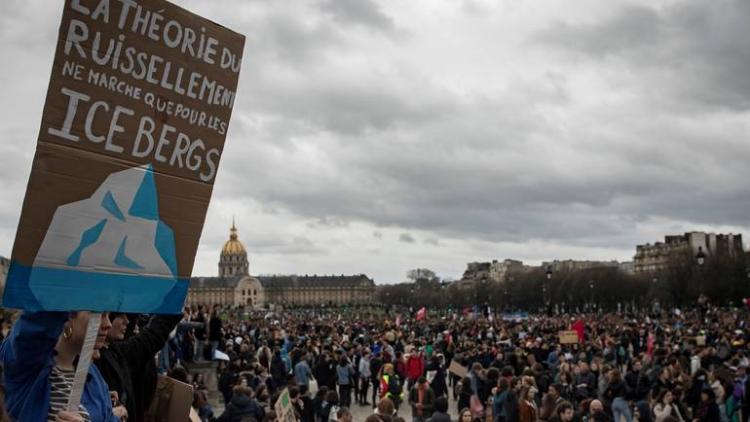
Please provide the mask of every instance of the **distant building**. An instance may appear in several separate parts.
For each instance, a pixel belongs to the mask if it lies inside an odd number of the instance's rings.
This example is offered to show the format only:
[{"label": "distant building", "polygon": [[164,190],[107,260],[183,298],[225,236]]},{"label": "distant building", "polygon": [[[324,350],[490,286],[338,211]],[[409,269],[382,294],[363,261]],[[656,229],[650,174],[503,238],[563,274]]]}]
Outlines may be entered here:
[{"label": "distant building", "polygon": [[668,269],[672,258],[680,254],[687,254],[692,257],[697,255],[700,250],[708,257],[713,256],[733,256],[744,253],[741,234],[719,234],[699,232],[691,232],[681,235],[666,235],[664,241],[651,244],[637,245],[634,260],[634,273],[656,272]]},{"label": "distant building", "polygon": [[581,260],[556,260],[549,262],[542,262],[542,269],[550,269],[554,272],[572,272],[586,270],[596,268],[620,268],[621,264],[617,261],[603,261]]},{"label": "distant building", "polygon": [[223,245],[218,264],[219,277],[191,277],[187,301],[188,306],[201,304],[212,305],[216,304],[237,306],[242,305],[260,309],[269,305],[309,305],[358,304],[371,303],[375,298],[375,282],[363,274],[350,276],[317,276],[253,276],[249,275],[249,264],[245,247],[238,239],[236,226],[233,224],[230,230],[230,239]]},{"label": "distant building", "polygon": [[469,287],[475,283],[480,281],[497,282],[504,282],[513,274],[528,271],[531,267],[524,265],[522,261],[509,259],[506,259],[502,261],[494,260],[491,262],[472,262],[467,264],[467,267],[458,283],[463,287]]},{"label": "distant building", "polygon": [[632,274],[635,272],[634,268],[634,262],[632,261],[628,261],[626,262],[622,262],[619,264],[619,268],[621,272],[628,274]]}]

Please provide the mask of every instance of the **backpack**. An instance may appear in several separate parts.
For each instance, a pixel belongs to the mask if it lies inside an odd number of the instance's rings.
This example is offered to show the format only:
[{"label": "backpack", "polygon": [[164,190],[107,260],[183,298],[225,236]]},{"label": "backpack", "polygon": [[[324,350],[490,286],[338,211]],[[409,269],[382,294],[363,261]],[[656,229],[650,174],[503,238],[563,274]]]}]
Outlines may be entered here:
[{"label": "backpack", "polygon": [[388,393],[396,397],[400,397],[400,396],[402,392],[402,388],[401,384],[398,379],[397,376],[393,375],[394,376],[389,377],[388,384]]}]

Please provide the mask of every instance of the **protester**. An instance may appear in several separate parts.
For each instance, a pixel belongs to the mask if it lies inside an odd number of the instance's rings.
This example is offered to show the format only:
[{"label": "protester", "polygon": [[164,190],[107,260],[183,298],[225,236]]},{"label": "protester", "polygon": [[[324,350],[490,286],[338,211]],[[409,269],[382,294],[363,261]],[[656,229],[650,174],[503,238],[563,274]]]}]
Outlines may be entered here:
[{"label": "protester", "polygon": [[371,378],[372,377],[371,366],[370,351],[366,349],[362,353],[358,366],[359,386],[359,400],[358,405],[365,406],[370,404],[367,400],[367,395]]},{"label": "protester", "polygon": [[[143,422],[149,405],[155,391],[157,375],[154,360],[156,353],[162,349],[168,338],[169,334],[180,320],[182,316],[154,316],[146,326],[138,330],[138,333],[125,340],[125,331],[129,323],[127,315],[122,313],[110,314],[113,327],[110,331],[105,346],[100,350],[101,357],[95,363],[107,384],[110,391],[116,392],[120,402],[124,404],[128,414],[128,420],[134,422]],[[145,377],[150,374],[151,382],[144,382]],[[138,377],[137,383],[133,377]],[[137,318],[133,317],[134,323]]]},{"label": "protester", "polygon": [[351,404],[351,397],[353,382],[355,378],[355,372],[349,360],[346,356],[342,356],[336,368],[337,379],[337,383],[339,391],[339,398],[341,406],[348,408]]},{"label": "protester", "polygon": [[[64,410],[70,396],[72,383],[76,367],[76,359],[81,351],[89,318],[92,314],[88,312],[73,312],[69,313],[55,312],[23,312],[0,347],[0,357],[4,371],[4,380],[6,391],[6,406],[11,417],[18,421],[67,420],[85,419],[94,422],[108,422],[121,420],[113,412],[112,402],[107,385],[95,365],[90,366],[81,400],[81,406],[77,412],[68,412]],[[93,359],[99,358],[99,351],[105,344],[111,325],[108,313],[102,313],[99,322],[99,327],[93,353]],[[126,410],[121,406],[119,416],[126,416]]]},{"label": "protester", "polygon": [[413,422],[424,422],[431,417],[434,410],[434,406],[435,396],[425,377],[419,377],[416,383],[410,390],[408,400],[412,410],[412,418]]},{"label": "protester", "polygon": [[348,407],[343,407],[338,410],[336,417],[337,415],[336,422],[353,422],[353,417],[351,412]]},{"label": "protester", "polygon": [[217,422],[240,422],[245,418],[252,417],[258,420],[262,420],[265,413],[262,407],[257,404],[253,397],[253,391],[247,387],[238,386],[234,388],[234,393],[231,400],[222,414],[217,420]]},{"label": "protester", "polygon": [[384,365],[383,369],[383,373],[380,384],[381,398],[389,398],[393,403],[394,407],[397,412],[404,397],[402,382],[398,375],[395,374],[395,370],[392,364],[389,363]]}]

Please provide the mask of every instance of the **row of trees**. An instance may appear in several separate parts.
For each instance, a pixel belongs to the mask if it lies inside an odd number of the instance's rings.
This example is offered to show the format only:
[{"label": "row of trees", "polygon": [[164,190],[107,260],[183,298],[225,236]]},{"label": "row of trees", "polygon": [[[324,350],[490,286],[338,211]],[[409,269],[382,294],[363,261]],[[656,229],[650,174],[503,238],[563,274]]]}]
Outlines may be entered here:
[{"label": "row of trees", "polygon": [[443,282],[434,272],[427,269],[412,270],[407,275],[408,282],[379,287],[378,300],[387,305],[440,308],[451,307],[455,309],[475,305],[486,305],[496,309],[535,310],[558,307],[558,309],[613,309],[637,306],[642,307],[652,306],[657,302],[663,306],[690,306],[695,304],[699,296],[705,295],[714,303],[725,305],[732,304],[737,305],[745,298],[750,296],[750,269],[744,255],[708,258],[699,266],[693,257],[685,254],[673,256],[670,262],[669,269],[655,273],[641,274],[629,274],[614,268],[606,267],[575,271],[565,271],[548,274],[546,269],[541,268],[509,275],[506,280],[500,282],[487,279],[468,282]]}]

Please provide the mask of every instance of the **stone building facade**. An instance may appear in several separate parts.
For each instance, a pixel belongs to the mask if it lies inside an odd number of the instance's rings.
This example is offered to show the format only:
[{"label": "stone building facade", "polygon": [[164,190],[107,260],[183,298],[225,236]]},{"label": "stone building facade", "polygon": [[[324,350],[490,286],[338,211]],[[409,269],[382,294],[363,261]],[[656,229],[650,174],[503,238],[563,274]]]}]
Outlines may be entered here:
[{"label": "stone building facade", "polygon": [[238,237],[236,226],[233,224],[230,230],[230,237],[221,250],[218,266],[218,277],[195,277],[191,278],[186,305],[212,305],[217,304],[238,306],[242,305],[254,308],[262,308],[271,305],[289,306],[294,305],[317,305],[366,304],[372,302],[375,296],[375,282],[363,274],[358,275],[304,276],[291,275],[275,276],[250,276],[249,271],[249,263],[246,250]]},{"label": "stone building facade", "polygon": [[664,271],[669,268],[670,262],[675,256],[687,254],[691,257],[696,256],[700,250],[708,257],[721,255],[732,256],[744,253],[742,234],[719,234],[699,232],[691,232],[681,235],[666,235],[664,242],[649,244],[637,245],[634,260],[634,273],[644,273]]}]

